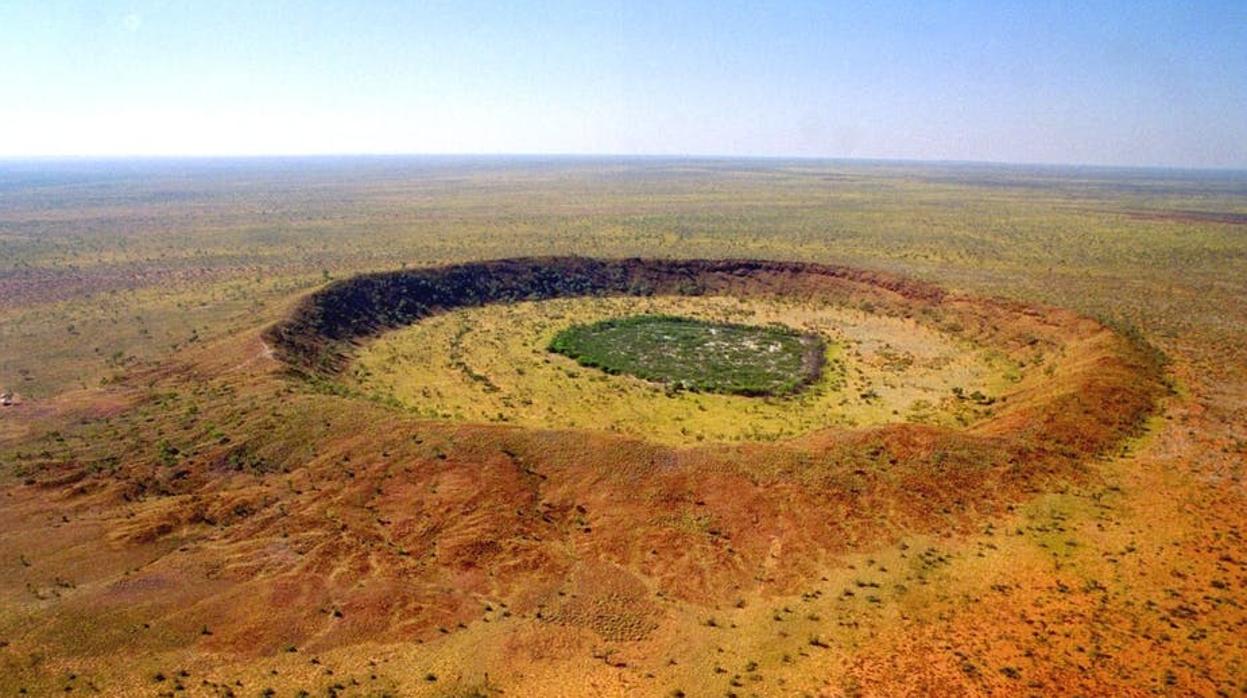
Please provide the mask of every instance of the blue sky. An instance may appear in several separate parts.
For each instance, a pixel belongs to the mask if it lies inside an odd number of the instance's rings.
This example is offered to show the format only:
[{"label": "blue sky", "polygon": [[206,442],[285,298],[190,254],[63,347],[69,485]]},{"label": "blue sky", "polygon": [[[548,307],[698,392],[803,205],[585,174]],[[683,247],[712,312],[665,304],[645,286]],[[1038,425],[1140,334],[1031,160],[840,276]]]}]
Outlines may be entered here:
[{"label": "blue sky", "polygon": [[0,156],[137,154],[194,155],[326,153],[603,153],[890,158],[1247,168],[1247,0],[1178,3],[1032,0],[977,2],[497,2],[334,2],[142,0],[110,1],[0,0]]}]

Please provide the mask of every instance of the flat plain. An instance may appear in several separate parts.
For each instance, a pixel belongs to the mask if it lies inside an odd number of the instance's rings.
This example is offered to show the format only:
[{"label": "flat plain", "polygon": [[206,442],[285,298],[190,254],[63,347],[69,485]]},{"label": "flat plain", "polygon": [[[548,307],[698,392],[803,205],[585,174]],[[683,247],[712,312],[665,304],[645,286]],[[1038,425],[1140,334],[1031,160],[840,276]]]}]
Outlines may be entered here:
[{"label": "flat plain", "polygon": [[[0,162],[0,391],[14,394],[0,421],[0,692],[223,695],[1241,695],[1247,688],[1247,177],[1245,173],[781,160],[317,158],[281,160]],[[338,380],[294,376],[265,333],[313,294],[365,273],[550,254],[600,258],[757,259],[843,265],[942,289],[955,297],[1000,299],[982,327],[882,302],[757,293],[554,298],[454,309],[362,341]],[[668,391],[638,378],[596,372],[545,350],[556,332],[573,324],[648,312],[817,332],[828,340],[824,374],[804,392],[783,399]],[[1042,468],[943,434],[1001,438],[989,424],[1025,400],[1045,398],[1045,375],[1085,369],[1072,327],[1092,338],[1096,323],[1157,367],[1164,387],[1106,449],[1028,442]],[[1015,306],[1027,332],[992,326]],[[1118,404],[1080,405],[1113,414]]]}]

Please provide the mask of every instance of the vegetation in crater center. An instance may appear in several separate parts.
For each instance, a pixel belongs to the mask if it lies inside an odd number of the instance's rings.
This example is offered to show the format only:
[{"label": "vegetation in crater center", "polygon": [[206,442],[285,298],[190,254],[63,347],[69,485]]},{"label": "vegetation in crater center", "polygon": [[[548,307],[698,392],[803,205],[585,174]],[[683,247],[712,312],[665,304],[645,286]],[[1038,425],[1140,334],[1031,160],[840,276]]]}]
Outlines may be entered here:
[{"label": "vegetation in crater center", "polygon": [[826,345],[819,335],[801,333],[783,326],[756,326],[711,322],[672,315],[639,315],[568,327],[553,338],[548,350],[573,358],[582,365],[615,374],[623,373],[666,384],[671,388],[752,396],[793,394],[819,377]]}]

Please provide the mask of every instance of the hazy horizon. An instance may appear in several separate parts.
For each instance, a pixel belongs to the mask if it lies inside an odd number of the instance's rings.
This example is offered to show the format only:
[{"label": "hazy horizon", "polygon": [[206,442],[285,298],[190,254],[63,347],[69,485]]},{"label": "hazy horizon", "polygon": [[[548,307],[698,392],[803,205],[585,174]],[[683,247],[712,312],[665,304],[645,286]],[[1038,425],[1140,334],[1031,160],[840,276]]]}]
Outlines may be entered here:
[{"label": "hazy horizon", "polygon": [[1033,162],[1011,161],[850,157],[785,155],[745,155],[625,153],[455,153],[415,152],[325,153],[128,154],[0,155],[0,165],[15,164],[199,163],[228,162],[261,164],[265,162],[355,160],[399,161],[410,160],[452,165],[460,161],[502,163],[515,161],[565,163],[578,162],[645,161],[676,164],[723,163],[807,163],[812,165],[879,166],[883,167],[1012,169],[1065,172],[1082,170],[1108,173],[1165,172],[1238,176],[1247,176],[1247,167],[1106,164],[1071,162]]},{"label": "hazy horizon", "polygon": [[161,0],[101,1],[0,7],[0,79],[7,97],[0,110],[0,159],[331,156],[745,158],[1230,170],[1247,169],[1247,4],[1233,2],[1060,4],[888,3],[869,7],[807,1],[767,7],[742,3],[425,3],[420,4],[293,2],[179,6]]}]

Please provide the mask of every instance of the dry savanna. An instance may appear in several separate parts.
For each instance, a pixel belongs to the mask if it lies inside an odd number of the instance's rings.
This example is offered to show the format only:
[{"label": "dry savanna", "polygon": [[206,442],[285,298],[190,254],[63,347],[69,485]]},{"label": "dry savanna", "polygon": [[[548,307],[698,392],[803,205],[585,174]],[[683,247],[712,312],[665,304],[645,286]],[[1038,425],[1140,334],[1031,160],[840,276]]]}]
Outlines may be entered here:
[{"label": "dry savanna", "polygon": [[125,169],[75,161],[0,167],[0,695],[508,696],[1244,695],[1247,686],[1247,182],[1243,174],[965,165],[658,159],[415,160],[400,158],[137,163]]}]

